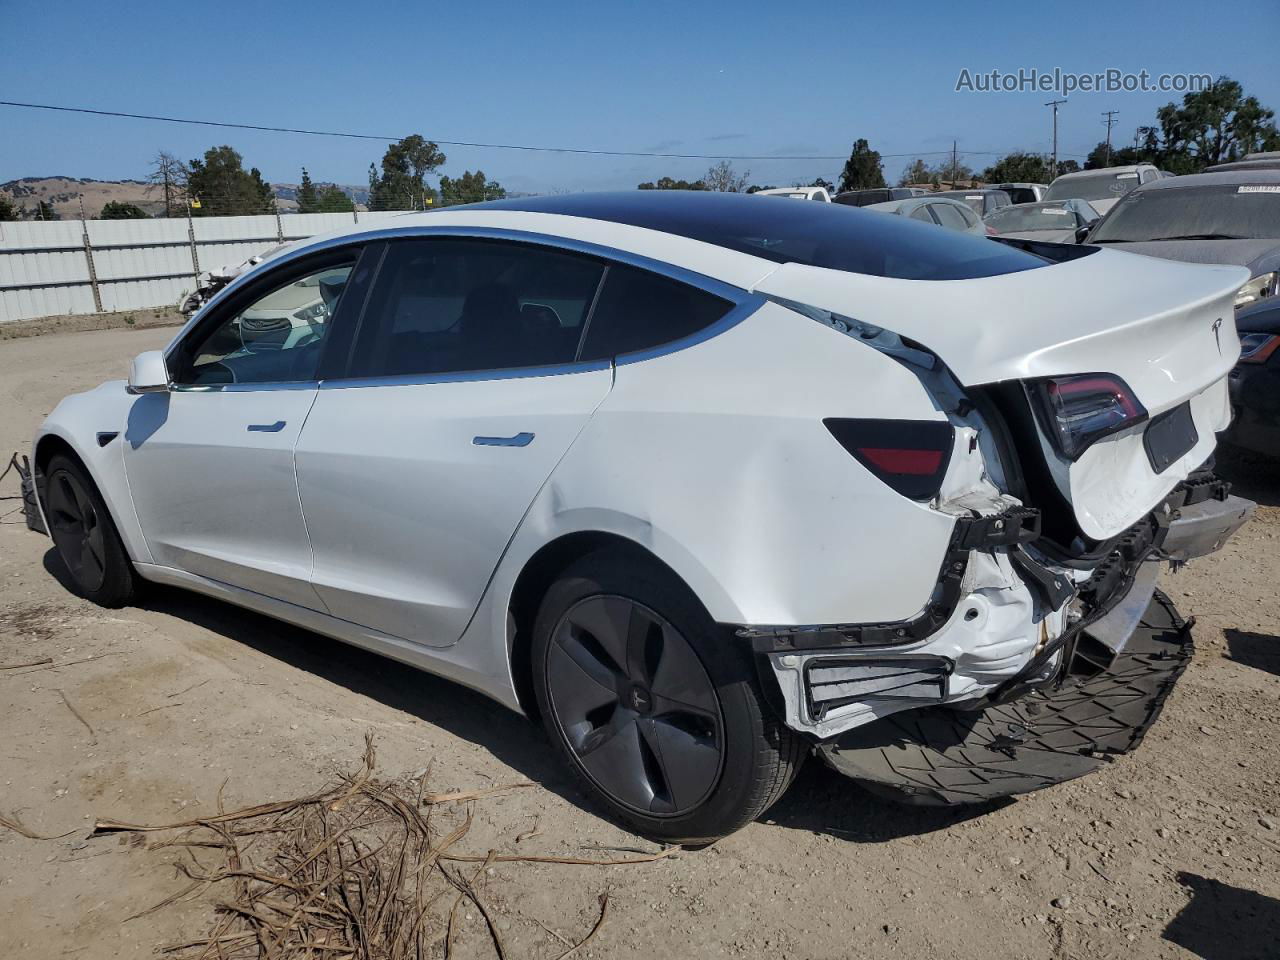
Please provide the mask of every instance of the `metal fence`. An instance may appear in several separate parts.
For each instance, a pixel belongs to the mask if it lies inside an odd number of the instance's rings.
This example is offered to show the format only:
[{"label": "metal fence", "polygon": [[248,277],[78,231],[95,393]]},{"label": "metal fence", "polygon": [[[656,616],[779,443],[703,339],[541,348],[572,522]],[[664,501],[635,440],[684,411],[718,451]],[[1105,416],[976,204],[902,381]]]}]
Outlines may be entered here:
[{"label": "metal fence", "polygon": [[278,244],[362,223],[398,215],[396,211],[217,217],[185,219],[33,221],[0,222],[0,323],[56,315],[144,309],[176,305],[184,293],[194,289],[198,273],[226,265],[235,265]]}]

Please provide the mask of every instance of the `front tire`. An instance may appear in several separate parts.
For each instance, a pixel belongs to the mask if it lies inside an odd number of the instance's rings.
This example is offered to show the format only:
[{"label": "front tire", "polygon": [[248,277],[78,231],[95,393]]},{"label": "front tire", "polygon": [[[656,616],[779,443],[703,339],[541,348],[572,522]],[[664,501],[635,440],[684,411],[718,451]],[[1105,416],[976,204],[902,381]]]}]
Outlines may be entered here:
[{"label": "front tire", "polygon": [[703,844],[728,834],[757,818],[783,795],[803,760],[805,743],[776,719],[763,702],[749,649],[713,621],[689,589],[664,567],[630,550],[609,549],[586,556],[570,567],[546,592],[534,625],[532,658],[535,695],[548,735],[595,796],[644,835],[668,841]]},{"label": "front tire", "polygon": [[55,454],[47,465],[43,504],[50,535],[77,594],[104,607],[118,607],[127,603],[135,593],[135,581],[133,568],[105,502],[93,481],[79,462],[63,454]]}]

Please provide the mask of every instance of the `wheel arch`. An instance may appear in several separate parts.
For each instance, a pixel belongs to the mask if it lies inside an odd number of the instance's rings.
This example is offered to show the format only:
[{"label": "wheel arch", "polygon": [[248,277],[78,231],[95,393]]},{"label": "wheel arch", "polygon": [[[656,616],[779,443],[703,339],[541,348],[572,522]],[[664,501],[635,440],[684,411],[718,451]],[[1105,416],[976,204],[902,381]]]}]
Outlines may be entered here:
[{"label": "wheel arch", "polygon": [[[32,461],[39,476],[47,475],[47,466],[54,456],[61,454],[73,459],[84,469],[102,497],[125,546],[126,553],[134,562],[151,562],[151,556],[137,519],[124,471],[121,452],[122,436],[115,435],[91,449],[80,446],[67,432],[53,424],[47,424],[33,443]],[[36,494],[42,515],[44,511],[44,491],[37,482]]]},{"label": "wheel arch", "polygon": [[607,549],[616,549],[632,553],[638,561],[650,563],[660,568],[684,586],[696,600],[698,594],[679,573],[655,553],[636,541],[616,533],[599,530],[581,530],[562,535],[541,546],[525,563],[516,578],[507,606],[510,633],[509,652],[512,679],[521,709],[532,718],[538,718],[539,714],[532,686],[532,633],[539,606],[548,589],[563,572],[586,556]]}]

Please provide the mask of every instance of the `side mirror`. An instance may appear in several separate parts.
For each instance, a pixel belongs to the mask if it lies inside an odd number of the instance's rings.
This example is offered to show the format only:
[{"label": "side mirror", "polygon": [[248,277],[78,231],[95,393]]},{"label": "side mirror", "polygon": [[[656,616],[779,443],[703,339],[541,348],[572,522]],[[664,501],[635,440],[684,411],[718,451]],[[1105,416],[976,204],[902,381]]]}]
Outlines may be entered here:
[{"label": "side mirror", "polygon": [[167,392],[170,385],[163,351],[147,351],[136,356],[131,365],[128,383],[129,392],[136,394]]},{"label": "side mirror", "polygon": [[1075,232],[1075,242],[1078,244],[1083,244],[1091,229],[1092,224],[1085,224],[1077,228]]}]

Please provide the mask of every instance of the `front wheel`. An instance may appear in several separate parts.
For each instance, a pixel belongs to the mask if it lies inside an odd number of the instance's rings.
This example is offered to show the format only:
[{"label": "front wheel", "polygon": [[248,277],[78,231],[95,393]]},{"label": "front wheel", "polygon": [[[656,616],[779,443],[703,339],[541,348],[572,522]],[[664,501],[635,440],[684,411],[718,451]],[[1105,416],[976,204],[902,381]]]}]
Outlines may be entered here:
[{"label": "front wheel", "polygon": [[133,568],[105,503],[93,481],[80,463],[68,456],[57,454],[51,458],[47,468],[43,504],[50,535],[77,592],[87,599],[106,607],[121,607],[132,598],[135,589]]},{"label": "front wheel", "polygon": [[707,842],[733,832],[763,813],[789,786],[804,755],[804,743],[774,717],[762,700],[749,649],[713,621],[687,587],[658,563],[624,550],[606,550],[585,557],[565,572],[550,588],[537,615],[533,638],[534,687],[543,721],[552,740],[597,797],[646,836],[681,842]]}]

